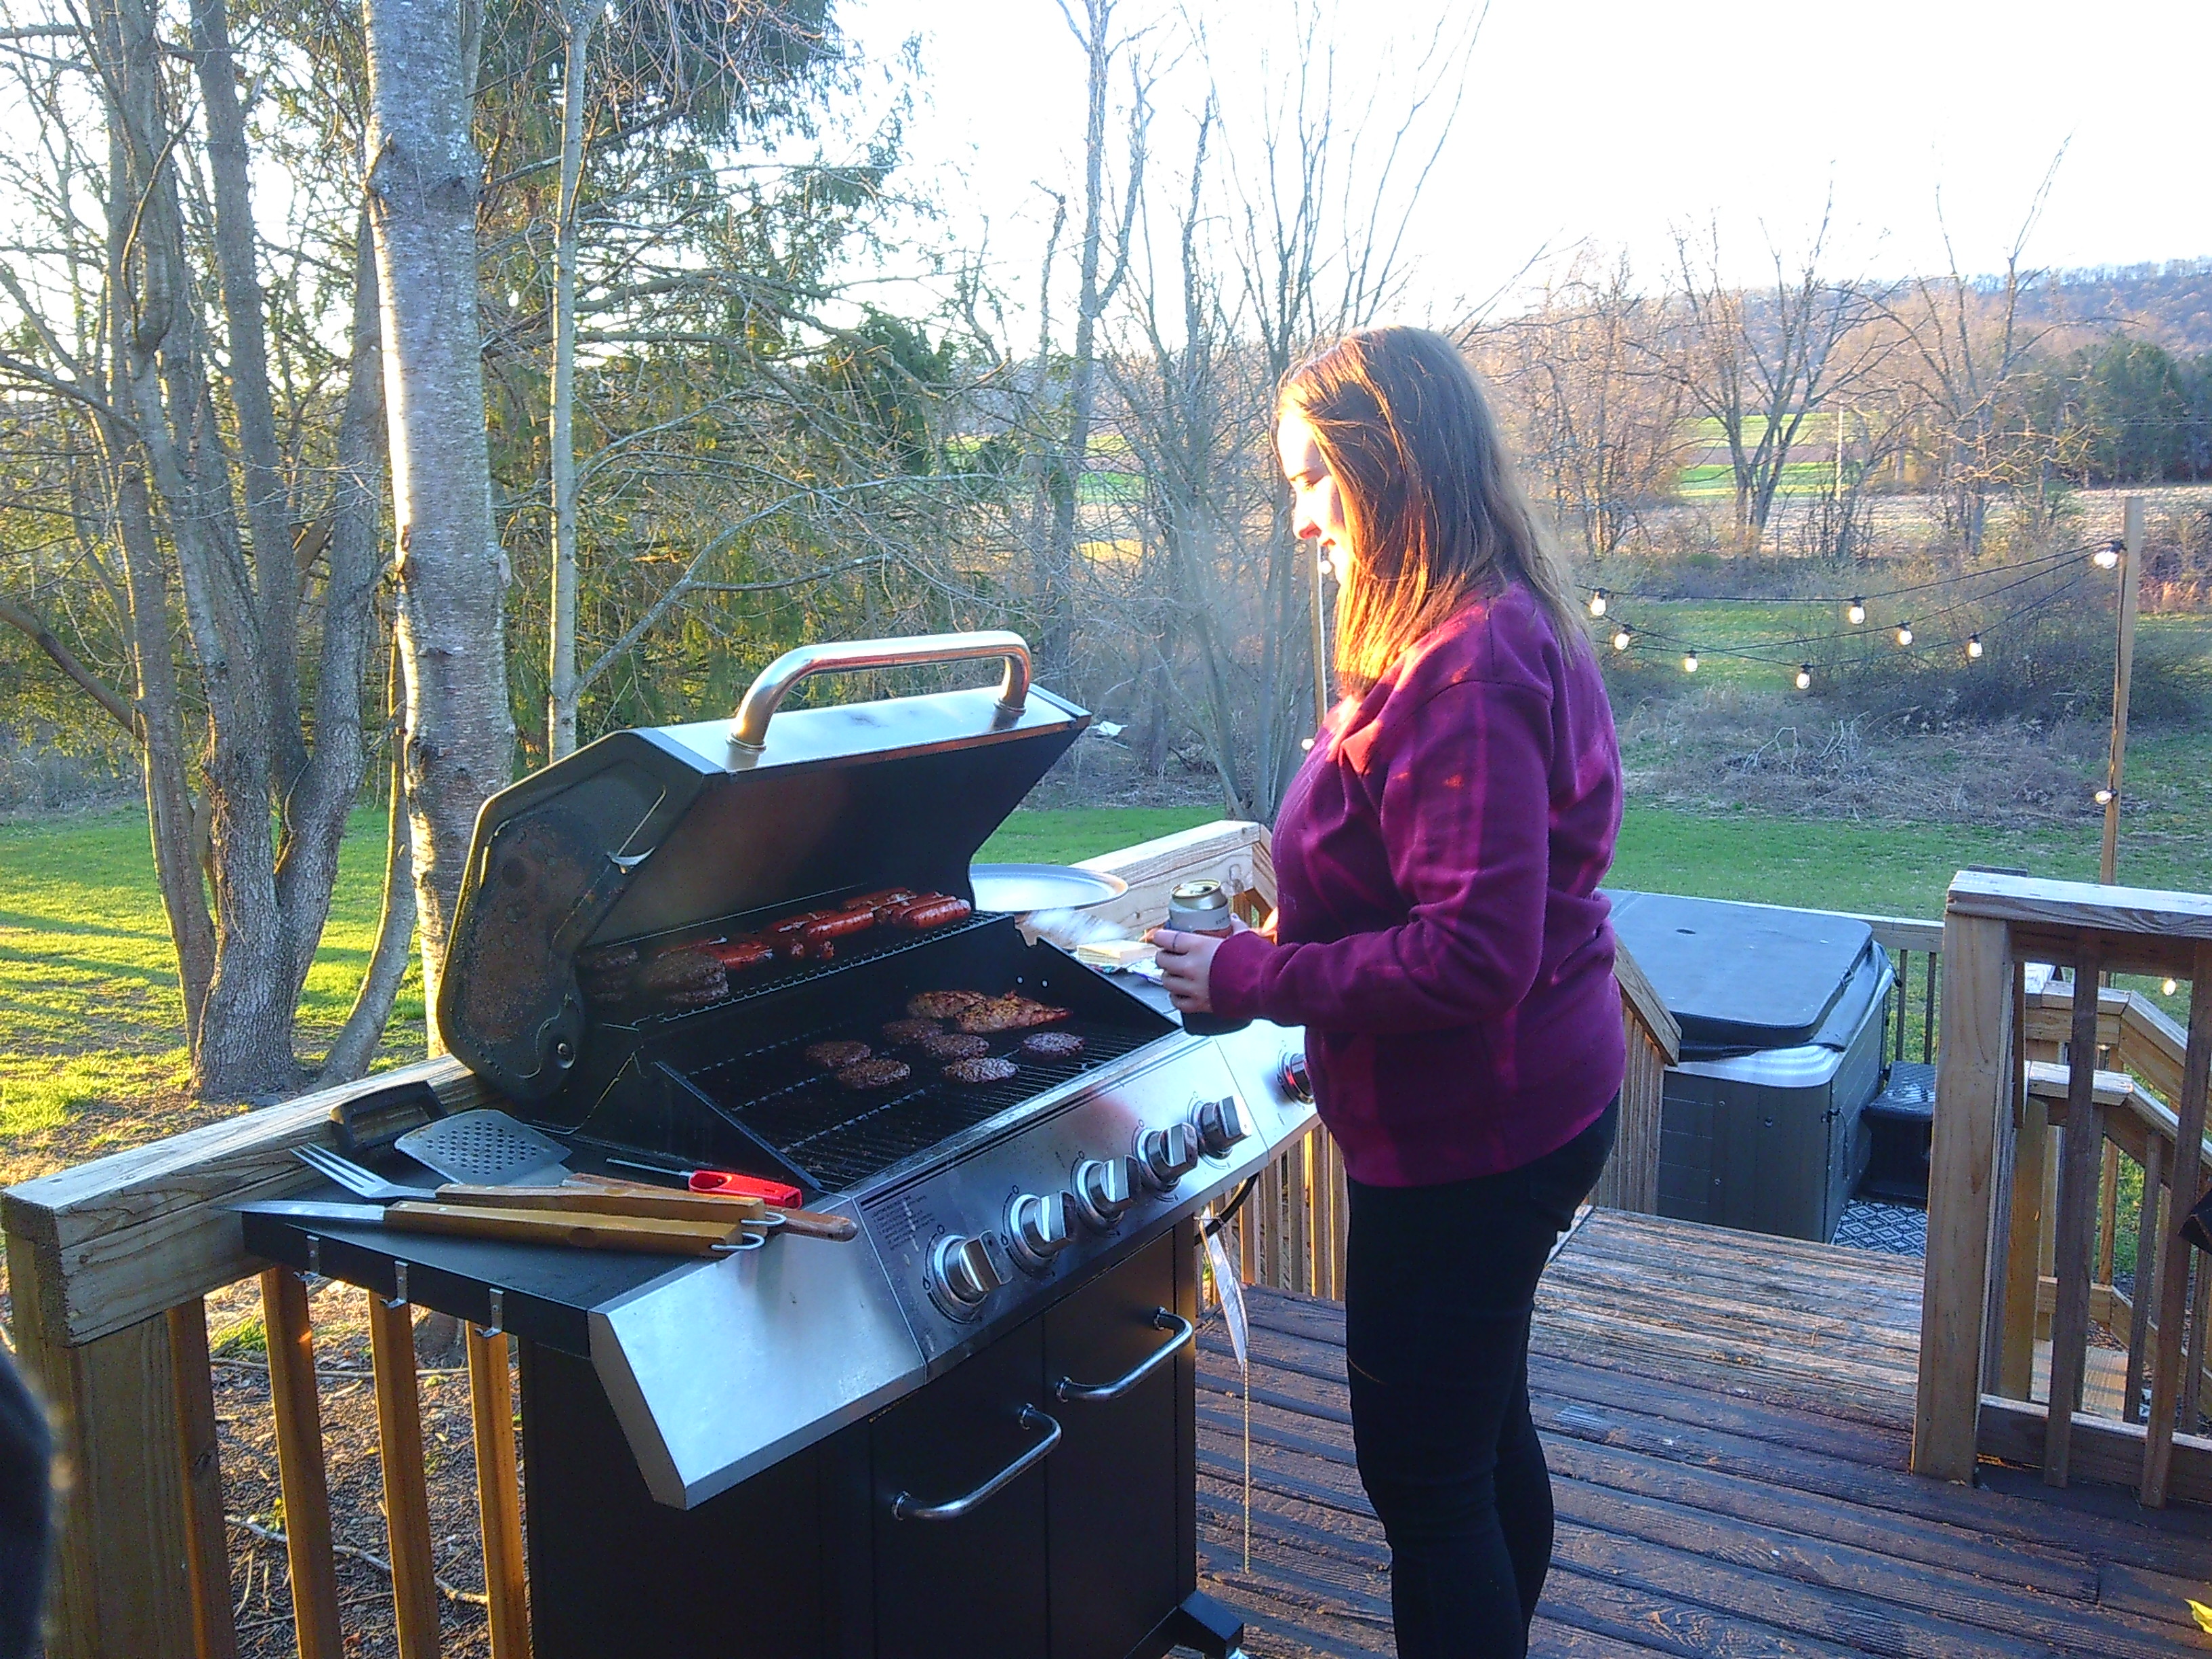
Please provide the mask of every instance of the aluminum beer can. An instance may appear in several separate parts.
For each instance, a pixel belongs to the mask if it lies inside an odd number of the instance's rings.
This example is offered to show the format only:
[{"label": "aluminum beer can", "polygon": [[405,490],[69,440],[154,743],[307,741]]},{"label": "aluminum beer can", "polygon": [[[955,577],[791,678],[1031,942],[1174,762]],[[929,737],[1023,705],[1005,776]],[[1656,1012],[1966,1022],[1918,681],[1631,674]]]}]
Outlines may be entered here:
[{"label": "aluminum beer can", "polygon": [[[1171,890],[1167,923],[1169,929],[1227,938],[1233,931],[1229,896],[1220,881],[1200,879],[1183,883]],[[1249,1020],[1230,1020],[1212,1013],[1184,1013],[1181,1016],[1185,1030],[1199,1036],[1219,1036],[1245,1028]]]},{"label": "aluminum beer can", "polygon": [[1167,924],[1174,931],[1199,933],[1226,938],[1232,931],[1229,896],[1220,882],[1209,878],[1182,883],[1171,890]]}]

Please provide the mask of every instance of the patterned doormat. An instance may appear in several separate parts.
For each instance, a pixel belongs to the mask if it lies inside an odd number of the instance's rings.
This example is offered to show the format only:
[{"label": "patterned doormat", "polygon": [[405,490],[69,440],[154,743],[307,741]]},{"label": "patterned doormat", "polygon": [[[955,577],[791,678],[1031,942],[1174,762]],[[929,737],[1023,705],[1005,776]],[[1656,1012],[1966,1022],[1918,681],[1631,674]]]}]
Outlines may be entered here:
[{"label": "patterned doormat", "polygon": [[1908,1206],[1856,1197],[1847,1203],[1832,1242],[1835,1245],[1872,1250],[1916,1258],[1925,1257],[1927,1218],[1924,1210]]}]

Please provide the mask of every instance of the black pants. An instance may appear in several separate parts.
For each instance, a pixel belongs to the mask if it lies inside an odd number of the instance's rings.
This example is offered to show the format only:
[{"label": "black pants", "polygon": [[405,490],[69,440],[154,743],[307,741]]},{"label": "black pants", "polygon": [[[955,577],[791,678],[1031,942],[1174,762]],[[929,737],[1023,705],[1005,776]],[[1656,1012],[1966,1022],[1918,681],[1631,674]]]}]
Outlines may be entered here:
[{"label": "black pants", "polygon": [[1617,1131],[1618,1101],[1568,1145],[1516,1170],[1435,1186],[1382,1188],[1350,1182],[1346,1304],[1351,1405],[1360,1475],[1391,1547],[1393,1606],[1399,1659],[1521,1659],[1551,1558],[1553,1514],[1548,1469],[1529,1412],[1526,1354],[1534,1296],[1548,1251],[1600,1175]]}]

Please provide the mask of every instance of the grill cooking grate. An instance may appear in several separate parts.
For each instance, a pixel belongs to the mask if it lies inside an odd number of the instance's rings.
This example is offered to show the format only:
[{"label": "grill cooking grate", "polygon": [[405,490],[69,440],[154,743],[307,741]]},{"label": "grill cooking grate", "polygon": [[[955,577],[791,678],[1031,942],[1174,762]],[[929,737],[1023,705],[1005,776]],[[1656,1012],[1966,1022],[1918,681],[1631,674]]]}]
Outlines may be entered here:
[{"label": "grill cooking grate", "polygon": [[[701,1008],[657,1012],[637,1004],[617,1009],[611,1018],[601,1015],[599,1024],[632,1030],[659,1029],[705,1014],[720,1014],[763,995],[785,994],[804,985],[860,965],[933,945],[963,933],[987,928],[1004,919],[994,913],[977,912],[963,921],[917,933],[878,927],[840,943],[836,956],[827,963],[793,963],[778,961],[760,968],[730,974],[731,995]],[[661,946],[653,945],[647,954],[657,954]]]},{"label": "grill cooking grate", "polygon": [[[1079,1019],[1045,1028],[1083,1036],[1085,1051],[1071,1059],[1038,1060],[1016,1053],[1025,1031],[991,1038],[993,1054],[1016,1060],[1017,1076],[994,1085],[958,1085],[938,1079],[936,1064],[908,1050],[890,1048],[879,1039],[882,1020],[899,1017],[895,1008],[878,1018],[839,1021],[687,1073],[688,1080],[827,1192],[847,1190],[939,1142],[1154,1040],[1158,1034]],[[803,1051],[816,1042],[856,1039],[914,1067],[914,1079],[899,1090],[876,1096],[850,1092],[807,1064]]]}]

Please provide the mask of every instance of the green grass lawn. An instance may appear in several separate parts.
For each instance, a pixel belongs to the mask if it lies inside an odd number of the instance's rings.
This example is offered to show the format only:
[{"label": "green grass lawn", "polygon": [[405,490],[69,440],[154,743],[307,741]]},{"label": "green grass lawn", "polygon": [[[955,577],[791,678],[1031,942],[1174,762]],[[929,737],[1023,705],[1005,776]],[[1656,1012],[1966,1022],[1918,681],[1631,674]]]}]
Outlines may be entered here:
[{"label": "green grass lawn", "polygon": [[[185,1064],[175,971],[141,817],[126,812],[0,826],[0,1182],[165,1132],[178,1123]],[[1620,887],[1933,919],[1952,873],[1965,864],[2023,866],[2041,876],[2094,879],[2099,848],[2095,829],[2019,831],[1736,817],[1707,817],[1643,806],[1627,812],[1611,884]],[[374,939],[385,828],[382,813],[363,811],[350,825],[331,924],[307,984],[300,1047],[310,1059],[344,1016]],[[981,852],[989,861],[1069,862],[1206,822],[1218,814],[1197,806],[1017,811]],[[2137,885],[2212,889],[2212,864],[2200,839],[2166,835],[2124,847],[2123,877]],[[411,975],[398,1009],[386,1064],[419,1054],[422,1014],[419,983]]]}]

